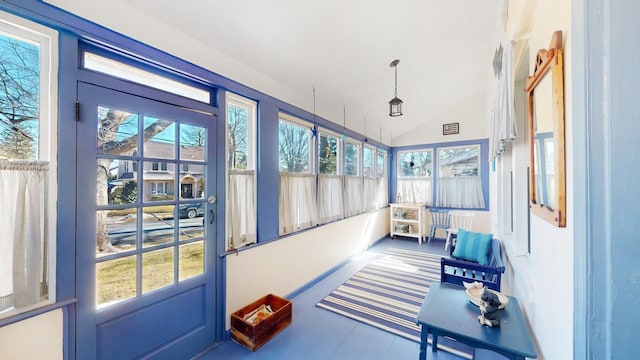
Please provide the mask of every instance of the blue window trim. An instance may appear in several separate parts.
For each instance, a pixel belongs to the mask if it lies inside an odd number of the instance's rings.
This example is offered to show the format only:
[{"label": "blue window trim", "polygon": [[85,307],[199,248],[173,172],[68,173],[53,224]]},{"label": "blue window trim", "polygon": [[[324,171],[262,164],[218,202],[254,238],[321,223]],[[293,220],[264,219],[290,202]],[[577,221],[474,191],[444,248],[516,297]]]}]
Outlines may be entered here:
[{"label": "blue window trim", "polygon": [[[489,163],[488,158],[489,148],[489,139],[480,139],[476,140],[471,140],[452,142],[446,142],[394,147],[391,150],[391,159],[389,159],[390,179],[389,184],[390,194],[397,194],[397,164],[398,152],[417,150],[424,150],[426,149],[433,150],[434,163],[433,182],[433,193],[434,205],[436,200],[436,193],[438,178],[438,170],[435,161],[437,157],[438,149],[443,148],[455,147],[473,145],[480,145],[480,169],[482,186],[485,208],[472,208],[474,209],[465,208],[465,210],[472,210],[489,211]],[[394,195],[390,196],[395,199]]]}]

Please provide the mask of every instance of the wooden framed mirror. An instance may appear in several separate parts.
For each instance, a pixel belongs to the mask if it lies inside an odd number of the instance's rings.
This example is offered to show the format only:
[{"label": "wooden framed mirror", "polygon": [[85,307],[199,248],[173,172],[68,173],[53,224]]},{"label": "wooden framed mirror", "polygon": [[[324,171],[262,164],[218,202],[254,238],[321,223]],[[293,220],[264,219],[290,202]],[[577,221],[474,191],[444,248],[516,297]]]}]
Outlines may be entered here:
[{"label": "wooden framed mirror", "polygon": [[555,31],[548,49],[542,49],[537,52],[533,74],[526,79],[525,91],[528,95],[527,115],[528,119],[528,136],[530,151],[530,211],[558,227],[564,227],[566,220],[565,142],[564,89],[562,31]]}]

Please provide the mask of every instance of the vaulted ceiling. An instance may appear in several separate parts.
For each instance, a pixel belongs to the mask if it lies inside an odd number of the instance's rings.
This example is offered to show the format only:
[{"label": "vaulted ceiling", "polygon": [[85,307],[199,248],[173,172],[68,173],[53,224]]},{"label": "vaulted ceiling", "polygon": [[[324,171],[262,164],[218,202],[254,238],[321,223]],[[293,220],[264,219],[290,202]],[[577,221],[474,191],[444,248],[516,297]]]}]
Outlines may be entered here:
[{"label": "vaulted ceiling", "polygon": [[[425,124],[433,124],[441,130],[442,123],[480,121],[484,130],[487,122],[487,91],[490,87],[491,63],[499,38],[504,0],[335,0],[313,1],[290,0],[200,1],[168,1],[148,0],[122,1],[94,1],[52,0],[48,2],[204,67],[238,82],[312,112],[315,92],[316,114],[342,126],[345,108],[347,127],[388,144],[415,131],[425,131]],[[388,101],[394,96],[394,72],[389,63],[398,58],[398,95],[404,102],[403,117],[388,117]]]}]

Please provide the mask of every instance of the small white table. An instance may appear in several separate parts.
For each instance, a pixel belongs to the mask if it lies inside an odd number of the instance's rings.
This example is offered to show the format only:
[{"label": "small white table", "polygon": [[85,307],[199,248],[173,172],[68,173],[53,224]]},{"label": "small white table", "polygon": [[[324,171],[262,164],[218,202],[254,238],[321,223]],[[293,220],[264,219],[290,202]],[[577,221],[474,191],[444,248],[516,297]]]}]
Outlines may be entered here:
[{"label": "small white table", "polygon": [[390,205],[390,234],[391,238],[397,235],[417,238],[420,244],[427,237],[426,232],[426,211],[427,207],[426,204],[393,203],[392,203]]}]

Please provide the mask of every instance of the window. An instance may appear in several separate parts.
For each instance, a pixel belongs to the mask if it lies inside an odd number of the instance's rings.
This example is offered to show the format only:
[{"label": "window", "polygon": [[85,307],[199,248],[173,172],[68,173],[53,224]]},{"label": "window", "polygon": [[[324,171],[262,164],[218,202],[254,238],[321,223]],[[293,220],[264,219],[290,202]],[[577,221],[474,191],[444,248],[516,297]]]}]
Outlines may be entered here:
[{"label": "window", "polygon": [[255,169],[256,145],[256,119],[257,103],[253,101],[228,92],[226,96],[227,112],[226,132],[227,172],[227,241],[226,246],[227,250],[235,249],[257,242],[256,217],[256,173]]},{"label": "window", "polygon": [[437,198],[437,206],[442,207],[469,208],[484,208],[485,206],[482,188],[482,183],[479,171],[479,165],[480,145],[465,146],[442,148],[438,148],[438,175]]},{"label": "window", "polygon": [[387,153],[385,150],[379,149],[377,150],[376,171],[376,175],[378,178],[382,177],[386,177],[387,173],[386,169],[387,165]]},{"label": "window", "polygon": [[89,52],[84,52],[84,68],[96,71],[158,89],[206,103],[210,103],[210,92],[168,78],[164,76],[158,75],[118,61]]},{"label": "window", "polygon": [[312,155],[313,144],[312,125],[301,120],[281,113],[279,123],[279,156],[280,178],[279,203],[279,231],[281,235],[304,229],[316,225],[317,221],[316,192],[316,178],[313,170]]},{"label": "window", "polygon": [[326,175],[337,175],[339,172],[339,162],[340,156],[339,145],[340,141],[337,135],[324,131],[320,131],[319,138],[318,154],[319,168],[319,174]]},{"label": "window", "polygon": [[279,129],[279,156],[280,172],[299,173],[313,173],[313,168],[311,160],[312,139],[311,124],[307,124],[302,121],[287,115],[280,114]]},{"label": "window", "polygon": [[165,162],[152,162],[151,167],[152,171],[167,171],[168,167],[167,163]]},{"label": "window", "polygon": [[[5,13],[0,12],[0,56],[2,63],[0,97],[0,191],[5,211],[0,221],[0,276],[0,318],[8,317],[55,301],[55,258],[57,185],[56,142],[57,126],[55,106],[57,102],[57,33],[52,30]],[[31,200],[26,202],[24,195]]]},{"label": "window", "polygon": [[421,150],[399,151],[397,157],[398,157],[397,182],[397,202],[418,203],[433,204],[433,185],[432,181],[433,163],[432,159],[433,155],[433,150],[429,149],[423,149]]},{"label": "window", "polygon": [[360,147],[360,144],[352,140],[349,139],[345,141],[345,175],[352,176],[357,176],[360,174],[359,169]]},{"label": "window", "polygon": [[377,149],[376,171],[378,184],[377,182],[376,201],[376,208],[381,208],[387,206],[389,202],[388,199],[389,198],[388,193],[387,163],[387,151],[381,149]]},{"label": "window", "polygon": [[151,184],[151,190],[152,194],[156,195],[161,194],[167,194],[169,190],[169,185],[165,182],[157,182]]},{"label": "window", "polygon": [[360,166],[361,150],[361,143],[349,138],[345,140],[345,163],[344,196],[344,216],[350,216],[360,214],[363,208],[363,178],[360,176],[361,172]]},{"label": "window", "polygon": [[183,163],[183,172],[188,172],[189,170],[189,164],[185,163],[184,165]]},{"label": "window", "polygon": [[375,150],[372,146],[365,145],[363,153],[363,175],[367,177],[375,177],[375,169],[374,158]]},{"label": "window", "polygon": [[375,166],[377,161],[376,158],[376,149],[368,145],[365,145],[363,151],[363,210],[366,211],[375,209],[377,205],[377,187],[378,183],[377,179]]},{"label": "window", "polygon": [[343,178],[341,168],[342,142],[337,134],[336,134],[323,129],[319,130],[318,141],[318,157],[319,167],[317,200],[318,204],[318,222],[321,224],[340,219],[343,217]]}]

